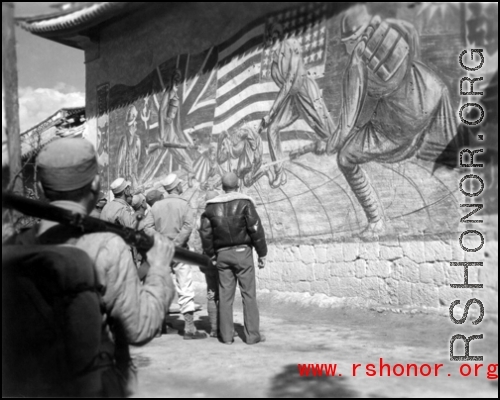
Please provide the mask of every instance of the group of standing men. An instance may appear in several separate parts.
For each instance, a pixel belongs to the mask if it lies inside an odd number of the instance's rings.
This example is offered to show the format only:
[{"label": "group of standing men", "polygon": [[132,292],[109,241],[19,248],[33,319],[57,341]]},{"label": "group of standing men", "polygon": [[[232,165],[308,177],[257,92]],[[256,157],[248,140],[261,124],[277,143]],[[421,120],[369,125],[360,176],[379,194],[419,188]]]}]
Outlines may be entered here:
[{"label": "group of standing men", "polygon": [[[165,328],[165,319],[176,290],[185,323],[184,339],[206,339],[206,334],[197,330],[194,321],[195,302],[191,266],[173,261],[176,246],[186,248],[195,223],[195,214],[186,200],[182,198],[182,183],[175,174],[171,174],[162,182],[167,195],[162,199],[157,190],[134,199],[131,183],[120,177],[110,185],[115,198],[106,204],[99,202],[100,219],[140,230],[154,237],[154,246],[145,254],[139,254],[114,233],[85,233],[75,228],[43,220],[28,231],[14,237],[9,243],[16,247],[11,253],[17,255],[29,248],[36,252],[51,248],[49,263],[56,265],[55,259],[74,266],[90,268],[95,276],[95,287],[87,281],[85,290],[100,293],[102,322],[99,335],[86,326],[65,336],[66,341],[80,341],[82,337],[99,341],[97,345],[89,339],[82,344],[64,343],[64,350],[54,341],[54,354],[63,354],[70,366],[59,368],[65,375],[42,380],[45,388],[26,393],[26,384],[34,384],[29,376],[11,393],[101,397],[120,397],[133,394],[136,388],[136,370],[129,352],[129,345],[142,345],[159,336]],[[202,218],[198,223],[204,251],[212,260],[212,266],[203,271],[207,279],[208,309],[211,325],[210,336],[219,338],[222,343],[231,344],[234,339],[234,331],[232,309],[237,281],[241,287],[244,310],[246,343],[253,344],[264,341],[259,329],[259,313],[256,300],[255,273],[252,249],[256,248],[259,258],[259,268],[264,267],[267,250],[264,231],[252,199],[238,192],[238,178],[233,172],[222,177],[224,194],[211,193]],[[44,147],[38,156],[37,161],[40,189],[51,204],[83,215],[89,215],[94,211],[100,197],[101,182],[98,173],[95,151],[91,143],[83,139],[68,139],[56,140]],[[57,275],[63,275],[57,282],[68,282],[71,268],[57,268]],[[76,313],[63,316],[80,327],[83,316]],[[72,294],[71,302],[77,311],[80,304]],[[140,273],[141,264],[147,264],[147,272]],[[81,354],[92,355],[91,360],[84,361]],[[22,369],[19,358],[14,354],[14,361]],[[46,351],[37,359],[46,361]],[[27,290],[30,297],[34,289],[31,285]],[[34,288],[43,293],[46,288]],[[32,359],[33,354],[28,354],[27,359]],[[37,371],[45,377],[45,371]],[[83,290],[79,283],[78,290]]]}]

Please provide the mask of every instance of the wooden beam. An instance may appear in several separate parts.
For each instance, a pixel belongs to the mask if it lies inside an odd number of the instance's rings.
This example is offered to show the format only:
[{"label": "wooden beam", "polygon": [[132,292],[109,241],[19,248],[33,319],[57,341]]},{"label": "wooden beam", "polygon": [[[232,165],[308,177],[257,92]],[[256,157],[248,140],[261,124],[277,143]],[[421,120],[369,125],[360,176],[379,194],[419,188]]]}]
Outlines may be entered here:
[{"label": "wooden beam", "polygon": [[18,76],[15,34],[14,13],[14,2],[2,2],[2,71],[5,96],[5,101],[4,105],[5,111],[6,130],[8,139],[9,158],[10,180],[9,186],[16,192],[20,194],[24,192],[23,187],[20,137],[19,114],[18,89]]}]

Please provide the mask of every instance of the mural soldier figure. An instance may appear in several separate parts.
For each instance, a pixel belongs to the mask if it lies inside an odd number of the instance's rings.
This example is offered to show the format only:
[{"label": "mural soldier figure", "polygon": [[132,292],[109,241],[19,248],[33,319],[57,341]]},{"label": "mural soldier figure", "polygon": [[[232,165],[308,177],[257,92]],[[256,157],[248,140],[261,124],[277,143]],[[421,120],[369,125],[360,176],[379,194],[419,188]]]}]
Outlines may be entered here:
[{"label": "mural soldier figure", "polygon": [[[318,138],[316,150],[316,154],[323,154],[326,149],[324,141],[333,134],[335,127],[323,99],[319,88],[314,79],[309,77],[303,60],[301,47],[298,41],[292,38],[285,38],[282,25],[278,23],[272,23],[268,30],[268,37],[273,46],[273,58],[271,70],[271,76],[280,89],[268,116],[263,118],[261,127],[267,130],[270,154],[273,162],[282,159],[281,141],[279,135],[280,131],[293,124],[297,119],[302,118],[312,127]],[[274,174],[270,174],[270,185],[275,188],[285,184],[287,180],[286,174],[283,170],[283,165],[279,163],[274,166]]]},{"label": "mural soldier figure", "polygon": [[420,158],[434,160],[453,139],[456,129],[456,123],[451,106],[447,88],[435,72],[418,60],[419,46],[419,37],[414,27],[406,21],[388,19],[383,21],[379,16],[371,17],[365,5],[359,5],[348,9],[341,22],[342,40],[350,57],[343,79],[342,105],[339,125],[335,134],[329,138],[327,152],[338,153],[338,165],[366,214],[369,224],[367,231],[373,233],[383,230],[383,215],[374,190],[360,166],[368,162],[395,163],[417,154]]},{"label": "mural soldier figure", "polygon": [[137,134],[137,120],[138,112],[135,106],[131,105],[128,109],[126,118],[126,122],[128,126],[128,132],[120,140],[117,165],[118,165],[118,175],[123,177],[131,182],[134,187],[139,186],[138,173],[138,167],[141,155],[141,141]]},{"label": "mural soldier figure", "polygon": [[206,190],[210,187],[218,187],[221,183],[221,178],[226,171],[224,169],[220,164],[217,156],[218,152],[214,144],[210,144],[207,150],[203,152],[194,164],[195,179],[200,183],[200,187],[202,190]]},{"label": "mural soldier figure", "polygon": [[[250,187],[264,175],[267,174],[267,170],[264,172],[260,169],[262,165],[263,145],[260,135],[256,133],[248,126],[244,126],[239,129],[229,138],[227,132],[223,132],[219,137],[217,160],[219,164],[227,163],[229,172],[235,172],[239,179],[242,180],[246,187]],[[232,164],[231,160],[237,160],[236,169],[232,168]]]},{"label": "mural soldier figure", "polygon": [[158,163],[163,159],[163,155],[167,152],[172,156],[174,160],[181,168],[187,172],[188,182],[189,186],[192,186],[191,180],[194,176],[192,159],[186,149],[171,147],[165,149],[162,143],[188,143],[188,139],[182,129],[179,116],[179,111],[181,103],[178,92],[182,79],[182,75],[180,69],[175,69],[172,74],[170,85],[165,90],[160,100],[158,115],[159,133],[158,142],[149,146],[157,150],[148,152],[157,154],[149,159],[141,174],[143,181],[152,178],[158,169]]}]

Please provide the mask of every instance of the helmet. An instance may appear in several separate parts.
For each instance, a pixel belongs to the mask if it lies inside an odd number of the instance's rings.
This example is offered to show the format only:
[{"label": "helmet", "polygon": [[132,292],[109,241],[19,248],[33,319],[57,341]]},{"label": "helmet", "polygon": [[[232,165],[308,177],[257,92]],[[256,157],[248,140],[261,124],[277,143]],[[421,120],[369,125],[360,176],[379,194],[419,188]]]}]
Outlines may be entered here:
[{"label": "helmet", "polygon": [[341,27],[341,41],[356,40],[365,30],[370,23],[371,17],[369,14],[365,5],[356,5],[347,10],[342,18]]},{"label": "helmet", "polygon": [[135,106],[133,105],[131,105],[128,109],[126,119],[127,123],[129,126],[133,125],[136,120],[137,116],[138,116],[138,112]]}]

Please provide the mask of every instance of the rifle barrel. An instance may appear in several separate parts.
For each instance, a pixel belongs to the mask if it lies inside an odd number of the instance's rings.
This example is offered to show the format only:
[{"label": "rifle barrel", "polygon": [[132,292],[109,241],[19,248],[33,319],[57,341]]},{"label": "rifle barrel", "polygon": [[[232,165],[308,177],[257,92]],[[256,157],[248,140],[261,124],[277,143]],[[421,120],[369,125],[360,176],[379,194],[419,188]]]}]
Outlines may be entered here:
[{"label": "rifle barrel", "polygon": [[[134,246],[143,251],[148,251],[154,246],[154,238],[143,233],[130,228],[125,227],[95,218],[66,210],[47,203],[6,192],[2,190],[2,208],[14,209],[26,215],[33,217],[52,221],[82,229],[82,233],[101,232],[109,232],[114,233],[123,238],[125,242]],[[173,261],[204,267],[208,266],[212,263],[207,256],[176,246]]]}]

